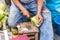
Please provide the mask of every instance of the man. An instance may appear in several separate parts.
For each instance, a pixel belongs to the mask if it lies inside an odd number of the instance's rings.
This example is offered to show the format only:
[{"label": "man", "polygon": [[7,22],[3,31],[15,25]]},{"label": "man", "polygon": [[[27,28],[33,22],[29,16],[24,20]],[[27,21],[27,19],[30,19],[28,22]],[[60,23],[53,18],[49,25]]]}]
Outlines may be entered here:
[{"label": "man", "polygon": [[[40,33],[40,40],[53,40],[53,31],[51,22],[50,18],[51,20],[50,15],[51,14],[44,14],[45,13],[41,14],[43,4],[43,0],[11,0],[12,4],[10,10],[9,19],[8,17],[8,22],[9,26],[14,27],[16,27],[17,24],[21,22],[27,21],[28,20],[26,19],[31,17],[31,13],[32,14],[38,18],[40,20],[42,21],[40,22],[43,22],[42,26],[40,28],[41,32]],[[44,22],[43,20],[44,17]],[[43,18],[42,16],[43,15]],[[46,18],[46,16],[47,16],[47,17]],[[49,27],[49,25],[50,25],[50,26]]]},{"label": "man", "polygon": [[[60,25],[60,22],[58,22],[59,20],[58,16],[59,18],[60,15],[60,0],[52,0],[48,1],[50,0],[44,0],[46,1],[46,5],[51,12],[52,22],[53,26],[57,31],[57,35],[60,36],[60,26],[57,25]],[[59,40],[60,40],[60,39],[59,38]]]}]

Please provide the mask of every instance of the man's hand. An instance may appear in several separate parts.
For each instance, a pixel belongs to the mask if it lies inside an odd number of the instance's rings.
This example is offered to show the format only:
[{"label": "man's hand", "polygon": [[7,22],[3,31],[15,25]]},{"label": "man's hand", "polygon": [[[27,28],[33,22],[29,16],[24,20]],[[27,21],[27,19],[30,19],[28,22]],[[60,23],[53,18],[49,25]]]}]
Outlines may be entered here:
[{"label": "man's hand", "polygon": [[42,15],[38,14],[36,15],[39,21],[39,23],[43,24],[41,23],[43,23],[43,19]]},{"label": "man's hand", "polygon": [[27,17],[28,18],[30,18],[30,15],[28,11],[27,10],[23,10],[23,15]]}]

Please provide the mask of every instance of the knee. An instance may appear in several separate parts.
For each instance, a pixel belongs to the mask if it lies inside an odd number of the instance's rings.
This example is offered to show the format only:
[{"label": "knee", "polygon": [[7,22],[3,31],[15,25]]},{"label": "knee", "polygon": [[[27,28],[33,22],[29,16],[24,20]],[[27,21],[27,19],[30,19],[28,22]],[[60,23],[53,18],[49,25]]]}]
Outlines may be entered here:
[{"label": "knee", "polygon": [[8,23],[9,27],[16,27],[16,23],[13,21],[8,19]]}]

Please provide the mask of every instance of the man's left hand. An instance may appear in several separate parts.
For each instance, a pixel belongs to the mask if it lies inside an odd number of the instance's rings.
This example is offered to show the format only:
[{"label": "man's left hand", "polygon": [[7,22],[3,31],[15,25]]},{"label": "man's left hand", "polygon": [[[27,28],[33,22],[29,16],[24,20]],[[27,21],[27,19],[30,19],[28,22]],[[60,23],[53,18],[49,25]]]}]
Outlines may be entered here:
[{"label": "man's left hand", "polygon": [[42,23],[43,22],[43,18],[42,15],[38,14],[36,15],[39,21],[39,23]]}]

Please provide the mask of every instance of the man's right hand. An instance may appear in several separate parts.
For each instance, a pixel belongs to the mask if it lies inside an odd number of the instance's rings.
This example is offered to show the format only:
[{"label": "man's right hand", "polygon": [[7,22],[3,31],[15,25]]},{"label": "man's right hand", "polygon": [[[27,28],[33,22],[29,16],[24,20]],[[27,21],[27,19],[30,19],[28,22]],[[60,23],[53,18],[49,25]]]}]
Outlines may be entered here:
[{"label": "man's right hand", "polygon": [[23,10],[23,15],[27,17],[28,18],[30,18],[30,15],[28,11],[27,10]]}]

